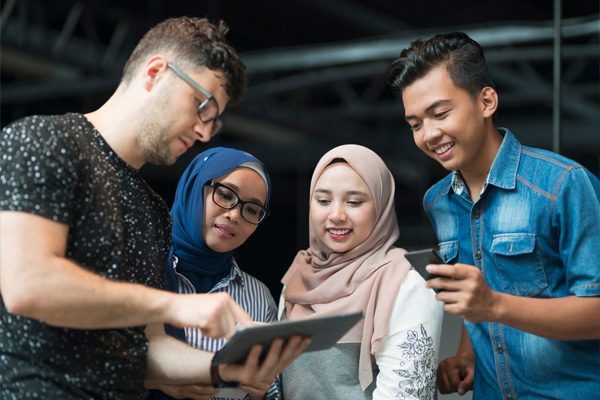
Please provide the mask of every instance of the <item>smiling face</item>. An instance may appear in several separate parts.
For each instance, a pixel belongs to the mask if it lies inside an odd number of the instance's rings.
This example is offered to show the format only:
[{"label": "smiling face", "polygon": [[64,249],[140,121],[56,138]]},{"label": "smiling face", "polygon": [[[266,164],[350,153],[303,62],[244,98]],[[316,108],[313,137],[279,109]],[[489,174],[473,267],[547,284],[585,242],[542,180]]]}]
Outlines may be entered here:
[{"label": "smiling face", "polygon": [[434,69],[424,77],[416,81],[403,90],[402,97],[405,109],[405,117],[413,132],[415,144],[426,154],[437,161],[448,170],[459,170],[464,173],[471,174],[488,173],[501,140],[493,124],[492,117],[497,105],[497,95],[491,87],[484,88],[475,100],[466,90],[456,87],[443,65]]},{"label": "smiling face", "polygon": [[[201,121],[198,115],[198,106],[205,98],[203,94],[178,77],[171,70],[167,69],[163,72],[167,75],[164,80],[157,85],[156,92],[148,106],[144,108],[140,118],[142,122],[139,142],[145,161],[161,165],[169,165],[174,163],[180,155],[184,153],[197,141],[206,142],[210,141],[213,121],[205,123]],[[198,72],[188,74],[192,79],[215,97],[221,114],[225,108],[229,99],[224,86],[226,81],[222,74],[204,67]]]},{"label": "smiling face", "polygon": [[332,251],[340,253],[348,251],[357,246],[369,237],[375,226],[376,213],[374,200],[368,186],[358,173],[346,163],[334,163],[325,168],[316,183],[310,205],[310,218],[313,229],[318,238]]},{"label": "smiling face", "polygon": [[[231,251],[243,244],[252,233],[256,230],[257,226],[246,221],[241,215],[241,208],[240,203],[231,209],[224,209],[215,204],[212,199],[213,188],[205,185],[204,192],[204,214],[202,230],[202,241],[212,250],[220,253]],[[226,174],[213,180],[234,190],[242,201],[251,201],[265,206],[267,196],[267,188],[265,183],[258,173],[248,168],[238,167]]]}]

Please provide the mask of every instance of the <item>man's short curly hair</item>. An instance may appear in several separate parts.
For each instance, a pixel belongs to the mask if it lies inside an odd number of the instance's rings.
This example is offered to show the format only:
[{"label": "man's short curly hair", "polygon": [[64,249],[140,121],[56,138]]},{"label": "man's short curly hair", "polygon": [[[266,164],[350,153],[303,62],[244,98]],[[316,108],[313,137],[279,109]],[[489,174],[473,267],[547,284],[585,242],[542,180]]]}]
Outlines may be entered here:
[{"label": "man's short curly hair", "polygon": [[222,20],[218,25],[214,25],[205,18],[179,17],[165,20],[152,28],[140,40],[126,64],[123,72],[122,83],[128,83],[151,55],[163,54],[173,58],[172,62],[183,68],[206,67],[212,70],[221,70],[227,79],[226,90],[232,104],[245,96],[247,88],[247,82],[246,67],[234,49],[226,41],[225,36],[229,29]]}]

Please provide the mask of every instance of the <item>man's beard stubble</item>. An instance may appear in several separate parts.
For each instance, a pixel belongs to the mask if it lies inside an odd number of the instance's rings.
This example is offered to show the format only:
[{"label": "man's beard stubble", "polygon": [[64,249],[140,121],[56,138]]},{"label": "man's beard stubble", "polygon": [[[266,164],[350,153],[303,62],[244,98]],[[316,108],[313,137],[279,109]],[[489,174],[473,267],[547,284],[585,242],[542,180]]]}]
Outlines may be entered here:
[{"label": "man's beard stubble", "polygon": [[166,117],[164,111],[169,109],[166,99],[168,97],[165,92],[164,95],[160,96],[160,100],[154,102],[150,107],[146,107],[141,118],[143,122],[140,126],[141,132],[139,139],[139,145],[142,151],[145,161],[157,165],[170,165],[174,164],[178,156],[173,154],[170,148],[170,142],[175,135],[169,131],[175,125],[172,118]]}]

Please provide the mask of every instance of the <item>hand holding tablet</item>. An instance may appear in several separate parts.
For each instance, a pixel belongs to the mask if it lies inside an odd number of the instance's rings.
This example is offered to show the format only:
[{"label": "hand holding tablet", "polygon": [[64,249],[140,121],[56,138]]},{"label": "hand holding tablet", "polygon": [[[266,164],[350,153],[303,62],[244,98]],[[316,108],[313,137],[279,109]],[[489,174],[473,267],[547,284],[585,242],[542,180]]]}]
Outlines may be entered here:
[{"label": "hand holding tablet", "polygon": [[228,363],[243,363],[246,359],[251,348],[257,344],[263,345],[261,360],[266,356],[272,342],[277,338],[288,339],[293,336],[311,337],[311,342],[305,351],[314,351],[326,349],[332,346],[363,317],[362,312],[346,314],[317,318],[312,318],[296,321],[280,321],[248,328],[242,328],[213,356],[212,365]]}]

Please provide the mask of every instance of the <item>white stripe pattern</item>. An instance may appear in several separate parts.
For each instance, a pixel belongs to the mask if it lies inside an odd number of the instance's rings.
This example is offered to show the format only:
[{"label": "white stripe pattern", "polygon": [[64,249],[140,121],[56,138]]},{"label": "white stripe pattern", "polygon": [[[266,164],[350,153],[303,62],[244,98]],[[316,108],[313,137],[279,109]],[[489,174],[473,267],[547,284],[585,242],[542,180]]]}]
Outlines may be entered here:
[{"label": "white stripe pattern", "polygon": [[[277,306],[267,286],[257,279],[241,270],[234,259],[232,259],[232,267],[228,275],[212,288],[209,293],[215,293],[224,292],[229,294],[251,317],[254,322],[272,322],[277,320]],[[186,343],[196,348],[207,351],[216,352],[224,345],[226,339],[215,339],[204,337],[198,328],[185,328]],[[192,294],[196,293],[195,289],[188,279],[176,271],[177,258],[174,256],[173,265],[178,281],[179,294]],[[266,400],[280,400],[277,379],[266,394]]]}]

